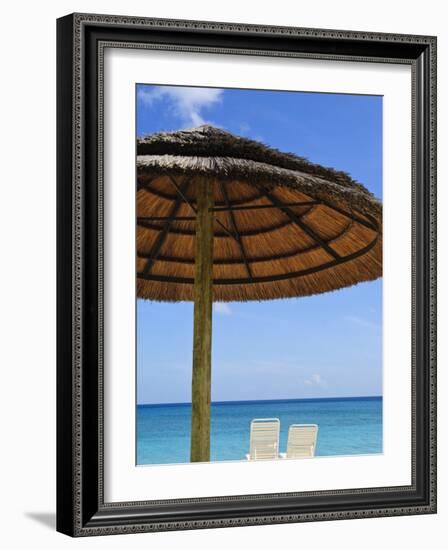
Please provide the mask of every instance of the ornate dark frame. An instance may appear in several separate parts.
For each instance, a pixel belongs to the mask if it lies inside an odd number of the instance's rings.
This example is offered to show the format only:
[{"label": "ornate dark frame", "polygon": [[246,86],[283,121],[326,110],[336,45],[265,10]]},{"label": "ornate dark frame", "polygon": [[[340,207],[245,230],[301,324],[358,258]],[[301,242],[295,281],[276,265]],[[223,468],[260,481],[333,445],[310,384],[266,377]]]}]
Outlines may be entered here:
[{"label": "ornate dark frame", "polygon": [[[72,14],[57,21],[57,119],[58,156],[57,175],[58,284],[57,421],[57,530],[72,536],[83,536],[181,529],[189,529],[431,513],[436,513],[436,37],[176,20],[85,14]],[[103,52],[105,47],[146,48],[342,60],[409,64],[412,68],[413,182],[413,232],[412,287],[413,291],[412,416],[412,482],[411,486],[328,491],[136,502],[105,503],[103,496],[102,396],[103,378],[102,349],[102,126],[102,102]]]}]

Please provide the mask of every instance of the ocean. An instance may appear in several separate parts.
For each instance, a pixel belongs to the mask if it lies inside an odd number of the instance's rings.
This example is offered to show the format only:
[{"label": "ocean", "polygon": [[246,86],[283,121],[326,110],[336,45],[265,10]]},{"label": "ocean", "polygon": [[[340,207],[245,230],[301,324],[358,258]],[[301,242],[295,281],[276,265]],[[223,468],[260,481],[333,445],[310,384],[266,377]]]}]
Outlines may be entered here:
[{"label": "ocean", "polygon": [[[339,398],[287,400],[216,402],[211,405],[211,461],[244,460],[249,448],[250,421],[256,418],[279,418],[281,423],[280,444],[280,452],[286,452],[288,425],[298,423],[317,423],[319,427],[316,456],[329,456],[382,453],[382,397],[354,397],[352,398]],[[137,465],[153,464],[189,463],[191,404],[187,403],[174,404],[137,405]]]}]

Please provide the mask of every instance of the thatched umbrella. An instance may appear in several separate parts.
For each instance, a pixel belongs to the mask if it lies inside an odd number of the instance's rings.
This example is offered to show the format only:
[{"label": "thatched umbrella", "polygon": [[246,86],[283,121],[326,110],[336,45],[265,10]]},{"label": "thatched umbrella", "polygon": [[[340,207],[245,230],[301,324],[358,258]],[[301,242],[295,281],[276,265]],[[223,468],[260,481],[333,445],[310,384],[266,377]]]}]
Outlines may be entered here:
[{"label": "thatched umbrella", "polygon": [[313,295],[380,278],[382,271],[382,208],[380,202],[361,185],[342,172],[316,165],[292,154],[281,153],[258,142],[236,136],[211,126],[201,126],[190,130],[150,135],[137,141],[137,293],[140,298],[163,301],[194,301],[194,332],[193,355],[191,461],[206,461],[210,460],[210,416],[212,301],[264,300]]}]

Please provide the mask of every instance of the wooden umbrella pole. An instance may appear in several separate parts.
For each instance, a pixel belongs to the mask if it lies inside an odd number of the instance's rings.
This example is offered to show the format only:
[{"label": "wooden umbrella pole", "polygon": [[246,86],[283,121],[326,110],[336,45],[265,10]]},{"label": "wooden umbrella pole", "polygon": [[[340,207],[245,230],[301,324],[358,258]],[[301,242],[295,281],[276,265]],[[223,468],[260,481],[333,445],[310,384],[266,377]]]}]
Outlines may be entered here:
[{"label": "wooden umbrella pole", "polygon": [[211,353],[212,331],[213,277],[212,269],[213,265],[213,214],[212,209],[214,205],[213,187],[212,182],[203,177],[197,180],[197,206],[195,252],[194,312],[194,332],[192,382],[192,413],[191,436],[191,462],[205,462],[210,460],[210,413],[211,391]]}]

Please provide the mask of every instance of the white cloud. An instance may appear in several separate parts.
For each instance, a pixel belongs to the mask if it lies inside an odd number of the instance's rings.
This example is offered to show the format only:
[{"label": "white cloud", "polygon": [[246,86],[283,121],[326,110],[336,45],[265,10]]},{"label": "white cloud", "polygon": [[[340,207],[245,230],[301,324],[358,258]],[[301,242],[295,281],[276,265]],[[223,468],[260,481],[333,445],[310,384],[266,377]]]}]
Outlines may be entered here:
[{"label": "white cloud", "polygon": [[215,302],[213,306],[215,313],[223,315],[231,315],[232,311],[230,307],[227,303],[221,302]]},{"label": "white cloud", "polygon": [[382,326],[375,322],[368,319],[363,318],[356,316],[345,316],[345,320],[354,324],[364,327],[372,328],[377,329],[382,328],[380,327]]},{"label": "white cloud", "polygon": [[172,86],[161,86],[148,89],[140,89],[138,95],[140,100],[148,106],[152,106],[156,101],[166,98],[171,102],[171,107],[175,115],[181,118],[183,123],[187,126],[197,126],[208,123],[203,114],[203,110],[220,102],[222,98],[223,90],[212,88],[178,87]]},{"label": "white cloud", "polygon": [[304,381],[305,385],[309,386],[313,386],[326,387],[327,385],[326,381],[322,378],[320,374],[316,373],[315,373],[308,379]]}]

